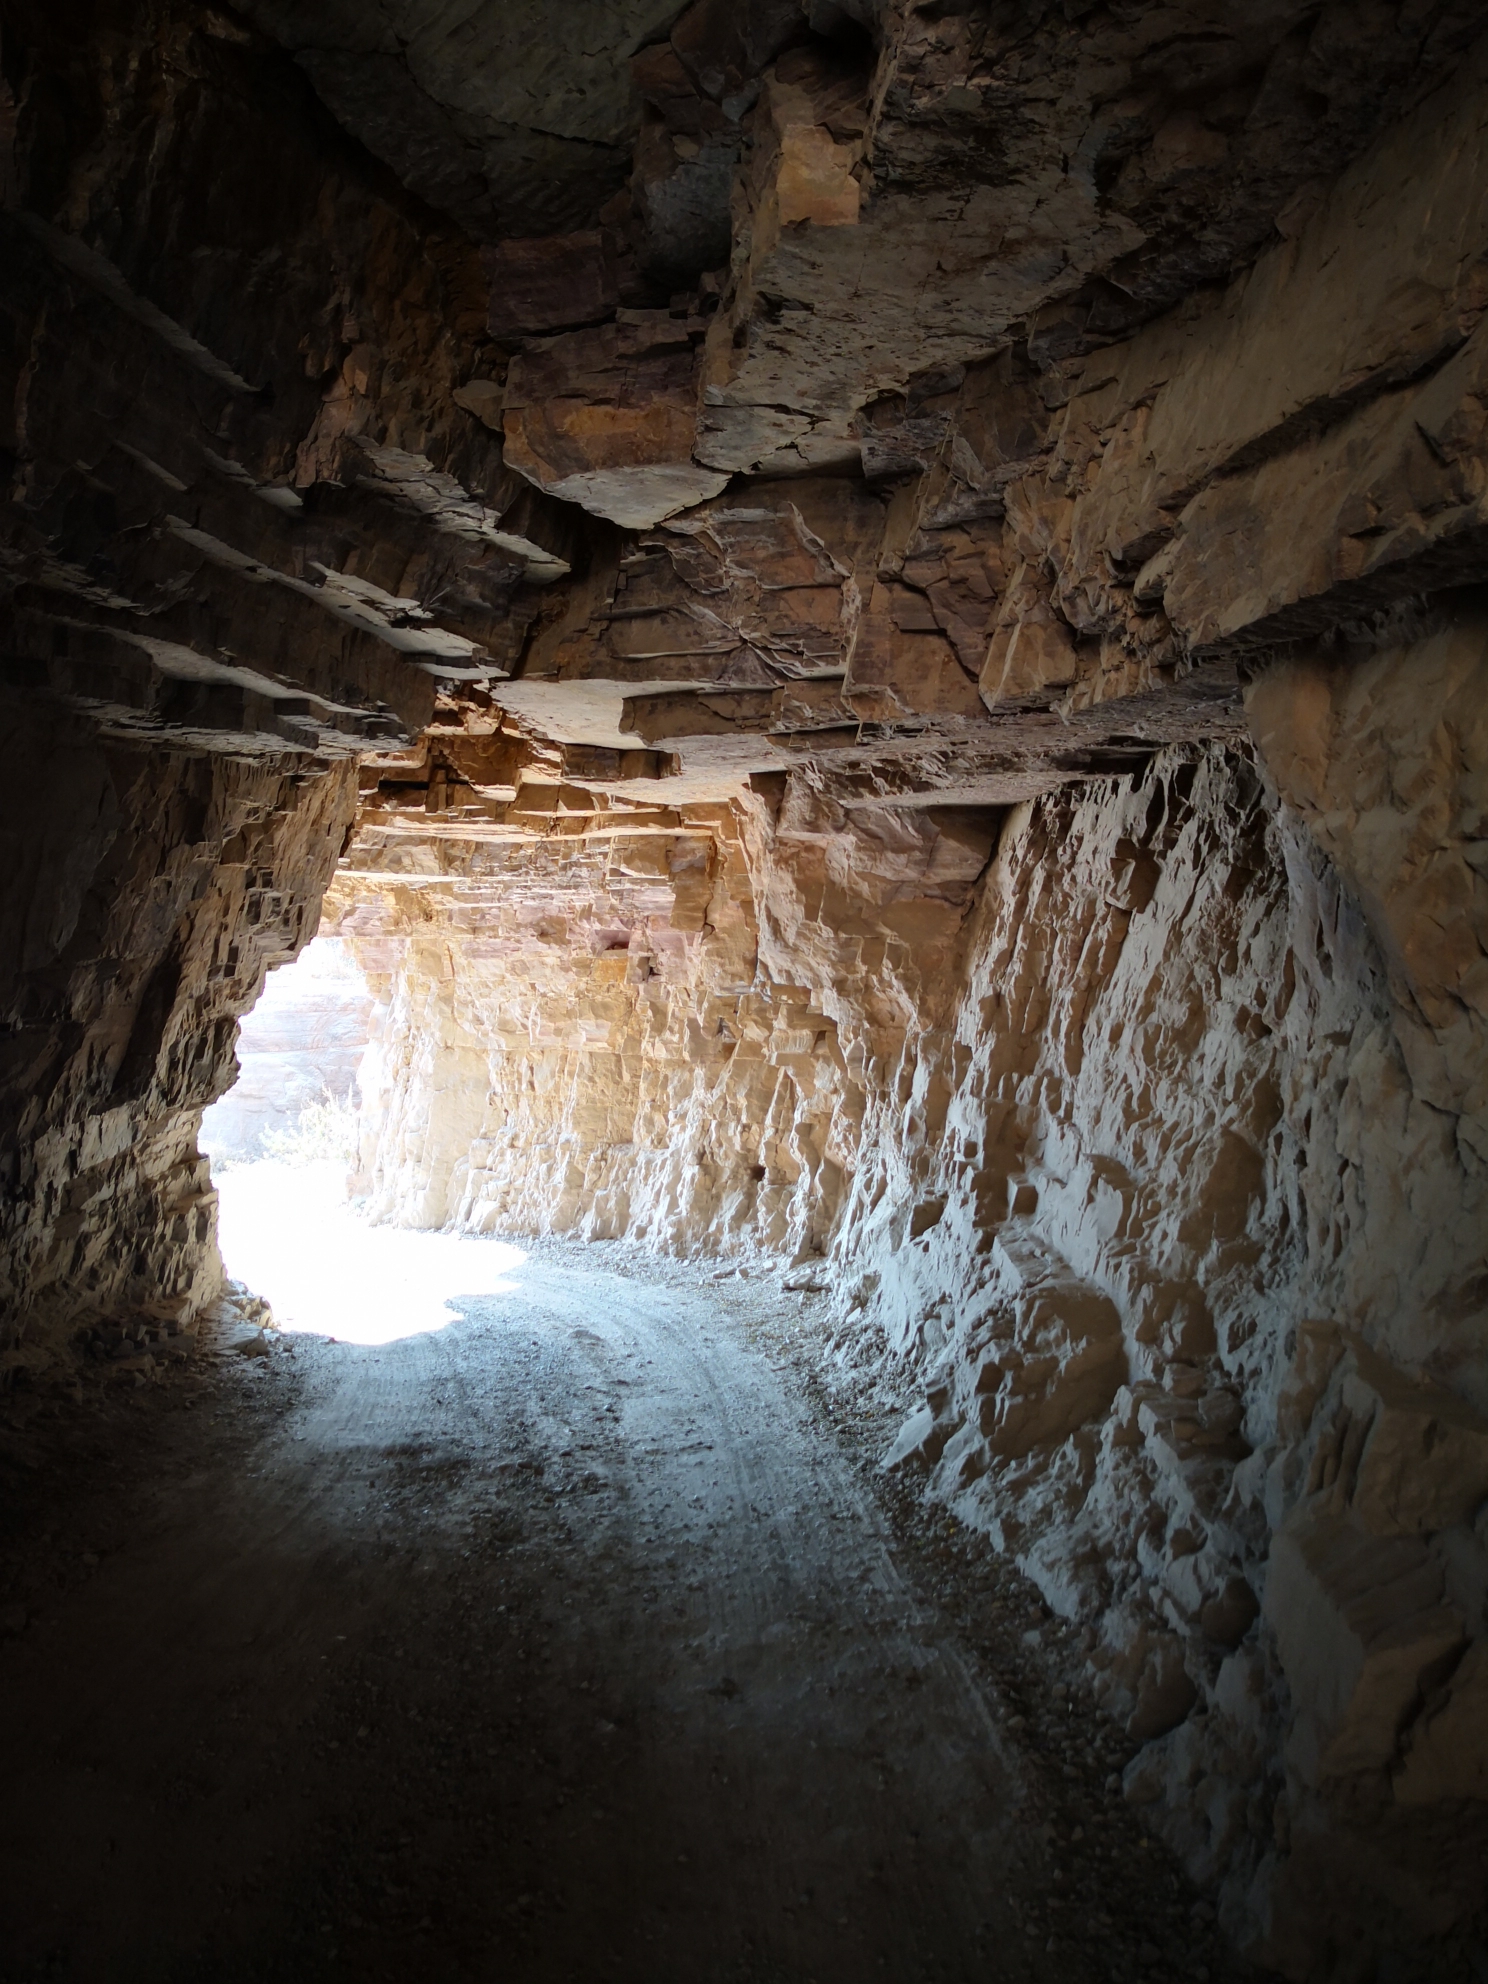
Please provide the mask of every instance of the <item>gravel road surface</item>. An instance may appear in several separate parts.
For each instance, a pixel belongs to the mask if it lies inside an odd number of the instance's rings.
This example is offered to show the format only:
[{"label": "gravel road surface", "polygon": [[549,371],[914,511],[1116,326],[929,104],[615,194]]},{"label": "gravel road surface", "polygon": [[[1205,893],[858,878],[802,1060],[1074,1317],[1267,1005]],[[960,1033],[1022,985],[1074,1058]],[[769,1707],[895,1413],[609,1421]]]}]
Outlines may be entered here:
[{"label": "gravel road surface", "polygon": [[1009,1726],[1009,1709],[898,1545],[871,1475],[815,1409],[776,1324],[797,1299],[611,1247],[515,1249],[431,1237],[450,1304],[402,1338],[384,1318],[368,1343],[275,1332],[266,1355],[203,1352],[187,1372],[62,1426],[13,1477],[9,1638],[0,1648],[0,1844],[6,1869],[0,1975],[15,1979],[142,1980],[631,1980],[671,1984],[1205,1976],[1199,1944],[1156,1934],[1094,1818],[1084,1854]]}]

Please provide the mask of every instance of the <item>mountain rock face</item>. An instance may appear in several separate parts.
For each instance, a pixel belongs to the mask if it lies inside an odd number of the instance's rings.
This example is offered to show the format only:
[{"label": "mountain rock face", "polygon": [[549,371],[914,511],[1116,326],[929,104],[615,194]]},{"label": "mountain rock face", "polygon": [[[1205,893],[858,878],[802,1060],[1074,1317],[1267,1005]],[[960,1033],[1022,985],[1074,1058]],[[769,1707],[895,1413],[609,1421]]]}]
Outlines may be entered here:
[{"label": "mountain rock face", "polygon": [[366,8],[17,3],[0,39],[0,685],[13,749],[1,820],[0,1359],[17,1400],[71,1374],[93,1331],[188,1324],[221,1282],[199,1112],[233,1080],[235,1021],[318,927],[339,935],[375,995],[356,1189],[385,1220],[631,1239],[682,1254],[785,1261],[827,1291],[840,1360],[908,1401],[888,1464],[993,1538],[1084,1633],[1092,1687],[1140,1748],[1123,1789],[1220,1902],[1236,1944],[1288,1978],[1350,1978],[1402,1943],[1449,1952],[1480,1905],[1488,1815],[1488,442],[1488,17],[1469,4],[1074,7],[750,0],[453,13],[426,0]]}]

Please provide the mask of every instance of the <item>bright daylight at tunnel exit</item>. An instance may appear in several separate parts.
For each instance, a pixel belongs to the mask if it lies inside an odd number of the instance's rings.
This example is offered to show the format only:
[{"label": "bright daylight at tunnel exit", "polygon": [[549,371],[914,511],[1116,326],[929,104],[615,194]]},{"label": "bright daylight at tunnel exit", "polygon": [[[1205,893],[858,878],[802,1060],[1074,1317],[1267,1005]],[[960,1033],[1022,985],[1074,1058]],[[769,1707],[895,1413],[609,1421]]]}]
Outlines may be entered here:
[{"label": "bright daylight at tunnel exit", "polygon": [[0,0],[0,1083],[0,1982],[126,1984],[1486,1984],[1488,1932],[1488,0],[506,0]]}]

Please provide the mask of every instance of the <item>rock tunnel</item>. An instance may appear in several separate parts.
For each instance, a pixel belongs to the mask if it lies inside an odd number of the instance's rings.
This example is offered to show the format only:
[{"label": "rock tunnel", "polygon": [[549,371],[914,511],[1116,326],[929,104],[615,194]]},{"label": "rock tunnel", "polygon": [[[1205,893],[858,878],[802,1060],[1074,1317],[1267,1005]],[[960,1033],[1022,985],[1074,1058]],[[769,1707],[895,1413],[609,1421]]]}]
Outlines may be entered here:
[{"label": "rock tunnel", "polygon": [[[0,1462],[11,1485],[1,1668],[25,1798],[6,1822],[15,1977],[845,1979],[1283,1976],[1306,1984],[1488,1977],[1488,8],[1465,1],[598,0],[453,6],[430,0],[6,0],[0,15],[0,675],[9,768],[0,793]],[[563,1711],[521,1689],[568,1642],[459,1640],[439,1728],[501,1727],[451,1771],[489,1857],[442,1903],[417,1865],[382,1918],[325,1859],[317,1887],[195,1912],[148,1878],[68,1943],[68,1868],[111,1771],[121,1800],[171,1753],[177,1774],[96,1850],[169,1857],[149,1812],[187,1813],[202,1884],[225,1893],[250,1853],[188,1763],[193,1699],[233,1604],[219,1562],[83,1547],[118,1508],[197,1467],[225,1557],[251,1546],[232,1484],[334,1378],[331,1343],[238,1360],[222,1345],[263,1307],[225,1275],[201,1115],[233,1090],[239,1021],[310,943],[330,940],[372,1018],[349,1184],[365,1226],[525,1250],[559,1292],[522,1340],[488,1317],[469,1357],[508,1360],[476,1437],[429,1412],[380,1448],[391,1551],[455,1466],[488,1470],[489,1522],[595,1441],[524,1448],[625,1351],[605,1412],[645,1454],[707,1451],[720,1373],[889,1554],[851,1575],[818,1539],[811,1592],[842,1589],[789,1685],[868,1698],[897,1659],[911,1678],[879,1718],[922,1739],[872,1837],[744,1893],[724,1820],[743,1775],[759,1829],[806,1824],[781,1681],[765,1734],[686,1738],[710,1794],[676,1804],[647,1715],[570,1676]],[[107,1766],[35,1748],[58,1661],[122,1632],[160,1725]],[[770,1692],[745,1659],[790,1612],[761,1569],[748,1604],[690,1641],[707,1714],[744,1725]],[[476,1571],[450,1544],[440,1602],[399,1598],[358,1653],[361,1676],[472,1625]],[[917,1614],[926,1660],[853,1638],[858,1611],[936,1603],[952,1553],[983,1668]],[[379,1718],[350,1708],[291,1824],[273,1773],[242,1800],[291,1833],[332,1810]],[[652,1582],[710,1604],[703,1534],[641,1489]],[[359,1626],[300,1641],[292,1612],[239,1619],[241,1641],[281,1642],[305,1716]],[[148,1626],[103,1604],[108,1582],[200,1606],[157,1700]],[[430,1708],[356,1809],[374,1816],[441,1753]],[[529,1608],[554,1603],[561,1482],[531,1505]],[[627,1752],[591,1796],[573,1716]],[[585,1796],[621,1822],[579,1850],[554,1816]],[[610,1340],[652,1287],[662,1335]],[[853,1768],[885,1741],[865,1724],[838,1736]],[[956,1772],[1003,1772],[986,1813]],[[632,1906],[664,1858],[671,1901]]]}]

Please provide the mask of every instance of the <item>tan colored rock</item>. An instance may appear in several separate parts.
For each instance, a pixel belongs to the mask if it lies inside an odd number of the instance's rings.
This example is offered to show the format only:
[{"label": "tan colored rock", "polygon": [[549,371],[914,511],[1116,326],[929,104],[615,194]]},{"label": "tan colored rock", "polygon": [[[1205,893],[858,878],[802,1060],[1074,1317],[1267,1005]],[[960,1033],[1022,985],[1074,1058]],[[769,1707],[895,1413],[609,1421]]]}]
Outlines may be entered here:
[{"label": "tan colored rock", "polygon": [[355,786],[348,764],[306,770],[303,760],[167,755],[136,743],[99,739],[76,719],[19,706],[7,717],[18,760],[4,797],[12,882],[5,899],[0,986],[10,1042],[0,1154],[14,1183],[0,1231],[0,1369],[41,1373],[65,1362],[78,1330],[152,1307],[184,1322],[220,1293],[222,1272],[215,1245],[215,1191],[195,1140],[202,1109],[231,1083],[236,1018],[258,997],[266,968],[292,957],[308,939],[354,808]]},{"label": "tan colored rock", "polygon": [[[930,369],[907,391],[899,418],[880,399],[862,415],[864,462],[877,473],[920,473],[887,556],[895,576],[925,573],[931,610],[998,712],[1031,695],[1066,712],[1150,691],[1184,670],[1195,651],[1235,649],[1319,631],[1412,593],[1474,576],[1483,560],[1474,467],[1476,328],[1483,306],[1483,174],[1476,114],[1481,48],[1456,79],[1354,165],[1300,228],[1221,292],[1174,312],[1100,354],[1052,356],[1032,337],[1024,355]],[[948,588],[947,553],[966,570],[970,549],[995,577],[992,597]]]},{"label": "tan colored rock", "polygon": [[669,679],[744,684],[842,675],[852,647],[861,594],[882,530],[882,505],[849,479],[806,479],[756,484],[742,497],[721,496],[629,549],[606,576],[604,594],[544,657],[565,674],[613,674],[626,680]]},{"label": "tan colored rock", "polygon": [[692,455],[696,435],[695,332],[660,312],[636,312],[615,324],[535,343],[511,362],[503,401],[506,463],[550,494],[631,529],[643,529],[720,493],[727,476],[699,464]]},{"label": "tan colored rock", "polygon": [[[777,107],[776,116],[780,132],[781,156],[774,192],[779,227],[805,224],[827,227],[856,226],[862,193],[851,171],[857,156],[855,147],[837,144],[828,130],[812,121],[790,121],[790,111]],[[810,113],[811,105],[802,105],[802,118]]]},{"label": "tan colored rock", "polygon": [[[40,210],[9,226],[0,459],[15,466],[0,552],[17,743],[7,1002],[15,1140],[1,1155],[9,1370],[43,1374],[76,1324],[119,1308],[187,1316],[214,1287],[211,1185],[192,1138],[262,968],[302,941],[362,788],[328,911],[378,992],[359,1180],[380,1217],[474,1229],[622,1235],[666,1250],[788,1261],[823,1294],[843,1365],[886,1398],[923,1398],[890,1454],[1008,1554],[1085,1637],[1106,1708],[1144,1743],[1128,1791],[1259,1950],[1305,1977],[1375,1931],[1350,1883],[1410,1897],[1388,1841],[1454,1834],[1431,1925],[1481,1903],[1462,1883],[1480,1778],[1485,1198],[1482,578],[1483,59],[1461,10],[1049,10],[1035,21],[925,8],[874,12],[875,46],[795,0],[701,0],[674,19],[626,14],[635,61],[588,90],[556,13],[497,76],[508,21],[456,41],[262,8],[343,120],[487,244],[374,187],[322,119],[250,115],[273,52],[170,5],[108,47],[37,14],[17,72],[53,76],[75,119],[17,113],[5,183]],[[131,1334],[110,1370],[131,1387],[162,1361]]]},{"label": "tan colored rock", "polygon": [[[1145,1744],[1179,1726],[1198,1697],[1194,1682],[1186,1670],[1183,1644],[1175,1634],[1152,1630],[1139,1616],[1123,1608],[1114,1608],[1102,1623],[1102,1640],[1096,1659],[1096,1691],[1104,1709],[1122,1724],[1128,1737]],[[1126,1795],[1134,1804],[1146,1802],[1138,1773],[1131,1772],[1125,1787]]]},{"label": "tan colored rock", "polygon": [[[1006,1230],[993,1244],[989,1291],[996,1306],[967,1349],[966,1364],[946,1409],[973,1422],[985,1444],[978,1453],[964,1441],[953,1458],[960,1482],[970,1481],[989,1456],[1016,1460],[1039,1448],[1054,1449],[1081,1426],[1104,1415],[1127,1371],[1117,1311],[1105,1296],[1083,1284],[1043,1246],[1024,1233]],[[908,1239],[920,1238],[912,1219]]]},{"label": "tan colored rock", "polygon": [[1429,1706],[1412,1729],[1402,1765],[1393,1779],[1395,1799],[1406,1807],[1421,1807],[1447,1800],[1488,1799],[1488,1640],[1479,1639],[1466,1653],[1444,1690]]},{"label": "tan colored rock", "polygon": [[1011,574],[987,648],[978,683],[982,697],[994,715],[1000,707],[1026,697],[1071,688],[1080,669],[1072,629],[1053,606],[1047,585],[1040,585],[1025,562]]},{"label": "tan colored rock", "polygon": [[1331,655],[1304,654],[1261,675],[1250,692],[1251,722],[1283,794],[1299,811],[1355,889],[1402,995],[1397,1025],[1417,1078],[1439,1104],[1459,1114],[1468,1143],[1481,1148],[1487,1098],[1479,1077],[1485,1016],[1479,986],[1484,939],[1488,936],[1488,887],[1472,856],[1479,809],[1478,770],[1486,750],[1482,622],[1474,606],[1464,606],[1417,630],[1407,622],[1347,668]]},{"label": "tan colored rock", "polygon": [[1426,1535],[1471,1519],[1488,1497],[1488,1424],[1459,1397],[1438,1387],[1412,1380],[1362,1344],[1351,1344],[1336,1381],[1337,1411],[1312,1460],[1309,1486],[1328,1489],[1340,1504],[1346,1503],[1363,1525],[1376,1535]]},{"label": "tan colored rock", "polygon": [[[0,602],[7,661],[7,728],[18,763],[4,796],[9,867],[0,991],[12,1053],[5,1076],[0,1282],[5,1368],[39,1374],[63,1365],[80,1328],[154,1311],[185,1319],[218,1292],[214,1191],[195,1139],[200,1113],[232,1080],[235,1024],[274,966],[307,941],[355,805],[355,752],[409,738],[434,714],[437,678],[503,673],[537,609],[515,598],[532,575],[567,570],[548,533],[558,511],[501,466],[496,442],[452,397],[476,370],[487,305],[474,244],[425,226],[290,89],[263,115],[264,48],[217,17],[172,7],[146,21],[124,14],[105,44],[56,11],[9,24],[81,122],[9,133],[6,167],[36,189],[28,224],[9,225],[5,379],[20,338],[31,399],[6,392],[2,445],[29,465],[4,487]],[[72,131],[100,131],[81,205],[70,204]],[[128,211],[122,230],[93,219]]]},{"label": "tan colored rock", "polygon": [[1315,1410],[1345,1349],[1342,1333],[1335,1324],[1311,1319],[1298,1324],[1294,1356],[1277,1398],[1277,1434],[1290,1445],[1300,1444],[1309,1430]]},{"label": "tan colored rock", "polygon": [[1154,528],[1165,535],[1175,512],[1216,474],[1298,446],[1304,463],[1310,453],[1309,421],[1320,426],[1437,365],[1471,334],[1488,299],[1488,165],[1480,119],[1481,94],[1488,74],[1488,44],[1480,43],[1450,82],[1339,178],[1296,236],[1274,246],[1209,307],[1186,311],[1082,367],[1096,403],[1152,404],[1128,480],[1114,483],[1109,471],[1079,504],[1083,530],[1131,563],[1130,539]]},{"label": "tan colored rock", "polygon": [[969,679],[954,649],[919,596],[889,585],[875,583],[867,596],[856,631],[844,693],[858,715],[871,721],[889,721],[915,715],[957,718],[980,717],[980,707],[974,683]]},{"label": "tan colored rock", "polygon": [[1265,1616],[1274,1630],[1299,1717],[1292,1741],[1298,1767],[1315,1782],[1389,1768],[1395,1758],[1402,1733],[1420,1696],[1449,1671],[1465,1641],[1462,1617],[1441,1603],[1441,1571],[1414,1539],[1375,1539],[1359,1523],[1309,1504],[1294,1513],[1272,1543],[1264,1601]]},{"label": "tan colored rock", "polygon": [[[1312,72],[1343,115],[1304,119],[1281,78],[1294,54],[1277,17],[1194,21],[1195,70],[1185,72],[1179,103],[1165,61],[1168,13],[1062,36],[1052,17],[1035,30],[974,26],[968,16],[895,13],[874,74],[824,60],[822,50],[792,50],[775,63],[775,80],[809,99],[816,128],[863,152],[857,225],[779,224],[773,191],[783,152],[781,119],[806,121],[794,96],[780,111],[768,96],[756,113],[755,157],[737,193],[733,292],[709,341],[708,389],[721,428],[737,423],[729,466],[744,468],[753,410],[781,407],[822,428],[917,375],[987,358],[1025,323],[1041,364],[1108,342],[1263,245],[1306,182],[1333,178],[1353,154],[1343,131],[1358,133],[1367,120],[1343,104],[1379,62],[1376,103],[1400,87],[1399,22],[1357,28],[1350,52],[1358,71],[1319,52]],[[1196,118],[1187,93],[1221,74],[1251,77],[1238,123]],[[1110,184],[1099,194],[1089,161],[1099,156]],[[1203,208],[1197,239],[1187,219]]]},{"label": "tan colored rock", "polygon": [[[1316,631],[1379,606],[1476,575],[1483,557],[1485,519],[1481,448],[1488,374],[1488,334],[1480,332],[1424,385],[1391,391],[1318,440],[1248,473],[1225,478],[1195,498],[1183,513],[1182,532],[1163,592],[1164,611],[1188,643],[1199,650],[1238,638],[1256,644]],[[1213,546],[1227,546],[1223,566],[1216,564]]]}]

